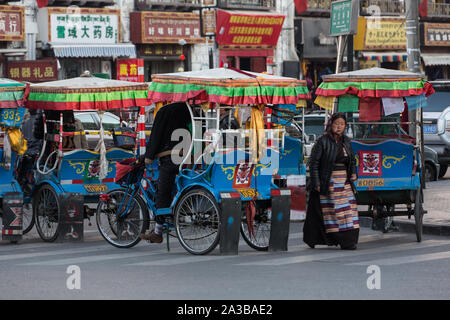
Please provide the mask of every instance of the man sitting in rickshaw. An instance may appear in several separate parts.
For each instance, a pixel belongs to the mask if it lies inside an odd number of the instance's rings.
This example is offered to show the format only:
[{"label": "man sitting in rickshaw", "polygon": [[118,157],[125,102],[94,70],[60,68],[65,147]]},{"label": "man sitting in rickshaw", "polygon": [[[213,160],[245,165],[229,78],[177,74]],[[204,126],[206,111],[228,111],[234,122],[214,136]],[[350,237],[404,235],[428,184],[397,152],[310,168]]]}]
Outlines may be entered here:
[{"label": "man sitting in rickshaw", "polygon": [[[157,186],[155,206],[157,211],[155,219],[156,221],[155,228],[148,234],[141,234],[141,239],[148,240],[152,243],[161,243],[163,240],[162,234],[163,230],[163,225],[165,220],[164,216],[168,214],[172,214],[170,207],[173,196],[172,192],[175,184],[175,179],[178,172],[182,157],[181,150],[175,150],[174,148],[179,145],[185,139],[189,139],[184,141],[190,141],[189,126],[191,119],[190,113],[185,103],[173,103],[163,107],[157,113],[153,125],[150,137],[147,143],[147,148],[145,156],[145,164],[152,164],[156,158],[159,162],[159,176]],[[178,140],[174,139],[173,134],[177,129],[185,129],[185,134]]]}]

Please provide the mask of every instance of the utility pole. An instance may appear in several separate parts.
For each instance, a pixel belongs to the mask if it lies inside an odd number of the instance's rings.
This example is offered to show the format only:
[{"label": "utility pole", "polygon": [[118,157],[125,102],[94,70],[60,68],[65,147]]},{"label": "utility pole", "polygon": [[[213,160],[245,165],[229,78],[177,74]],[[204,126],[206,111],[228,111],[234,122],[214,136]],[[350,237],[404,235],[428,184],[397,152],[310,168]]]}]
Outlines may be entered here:
[{"label": "utility pole", "polygon": [[354,42],[353,35],[351,34],[347,36],[347,71],[353,71],[354,49]]},{"label": "utility pole", "polygon": [[409,72],[417,73],[421,73],[420,66],[420,50],[419,27],[419,9],[418,11],[419,0],[406,0],[406,24],[407,52],[407,66]]},{"label": "utility pole", "polygon": [[[405,4],[406,6],[406,23],[407,53],[407,67],[409,72],[416,73],[421,73],[420,52],[419,25],[419,0],[406,0]],[[423,133],[421,124],[423,120],[422,107],[412,111],[408,111],[408,120],[417,124],[413,126],[409,125],[409,135],[416,138],[416,143],[420,148],[422,167],[424,169],[424,163],[423,152],[424,148],[423,143]],[[421,185],[424,185],[424,176],[422,174]]]}]

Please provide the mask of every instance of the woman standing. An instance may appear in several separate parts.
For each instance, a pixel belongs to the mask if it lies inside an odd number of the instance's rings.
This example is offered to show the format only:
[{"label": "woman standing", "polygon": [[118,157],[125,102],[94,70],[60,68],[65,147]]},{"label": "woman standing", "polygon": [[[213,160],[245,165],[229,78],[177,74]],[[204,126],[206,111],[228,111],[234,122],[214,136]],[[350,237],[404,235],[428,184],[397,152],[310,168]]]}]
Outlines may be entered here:
[{"label": "woman standing", "polygon": [[352,182],[357,179],[355,158],[350,140],[344,133],[347,123],[345,116],[341,113],[334,113],[328,121],[325,132],[317,141],[312,150],[309,165],[310,180],[308,185],[309,197],[306,219],[304,225],[304,240],[312,249],[316,244],[339,245],[344,250],[355,250],[359,234],[359,222],[356,201],[354,195],[355,188]]}]

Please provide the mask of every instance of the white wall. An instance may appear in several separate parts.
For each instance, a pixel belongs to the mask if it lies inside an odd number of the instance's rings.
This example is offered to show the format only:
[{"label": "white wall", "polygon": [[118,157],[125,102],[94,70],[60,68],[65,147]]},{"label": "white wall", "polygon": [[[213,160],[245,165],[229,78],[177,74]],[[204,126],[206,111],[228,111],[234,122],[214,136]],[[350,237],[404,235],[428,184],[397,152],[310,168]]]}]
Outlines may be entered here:
[{"label": "white wall", "polygon": [[294,0],[276,0],[276,11],[286,16],[280,36],[278,42],[275,52],[274,61],[276,65],[274,72],[275,75],[282,75],[282,65],[283,61],[290,60],[299,61],[295,48],[294,25]]}]

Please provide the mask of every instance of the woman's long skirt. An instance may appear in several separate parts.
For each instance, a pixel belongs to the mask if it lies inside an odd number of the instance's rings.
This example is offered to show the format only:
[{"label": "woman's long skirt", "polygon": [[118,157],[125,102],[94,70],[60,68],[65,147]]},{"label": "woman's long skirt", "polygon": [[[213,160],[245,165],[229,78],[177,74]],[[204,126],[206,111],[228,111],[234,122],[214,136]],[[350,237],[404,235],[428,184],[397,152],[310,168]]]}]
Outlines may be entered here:
[{"label": "woman's long skirt", "polygon": [[339,245],[343,248],[351,248],[357,244],[359,235],[359,221],[356,201],[350,184],[347,180],[347,174],[345,170],[337,170],[332,172],[329,188],[329,192],[327,196],[321,195],[315,191],[311,192],[309,199],[306,219],[304,225],[304,242],[313,247],[318,244],[335,245]]}]

